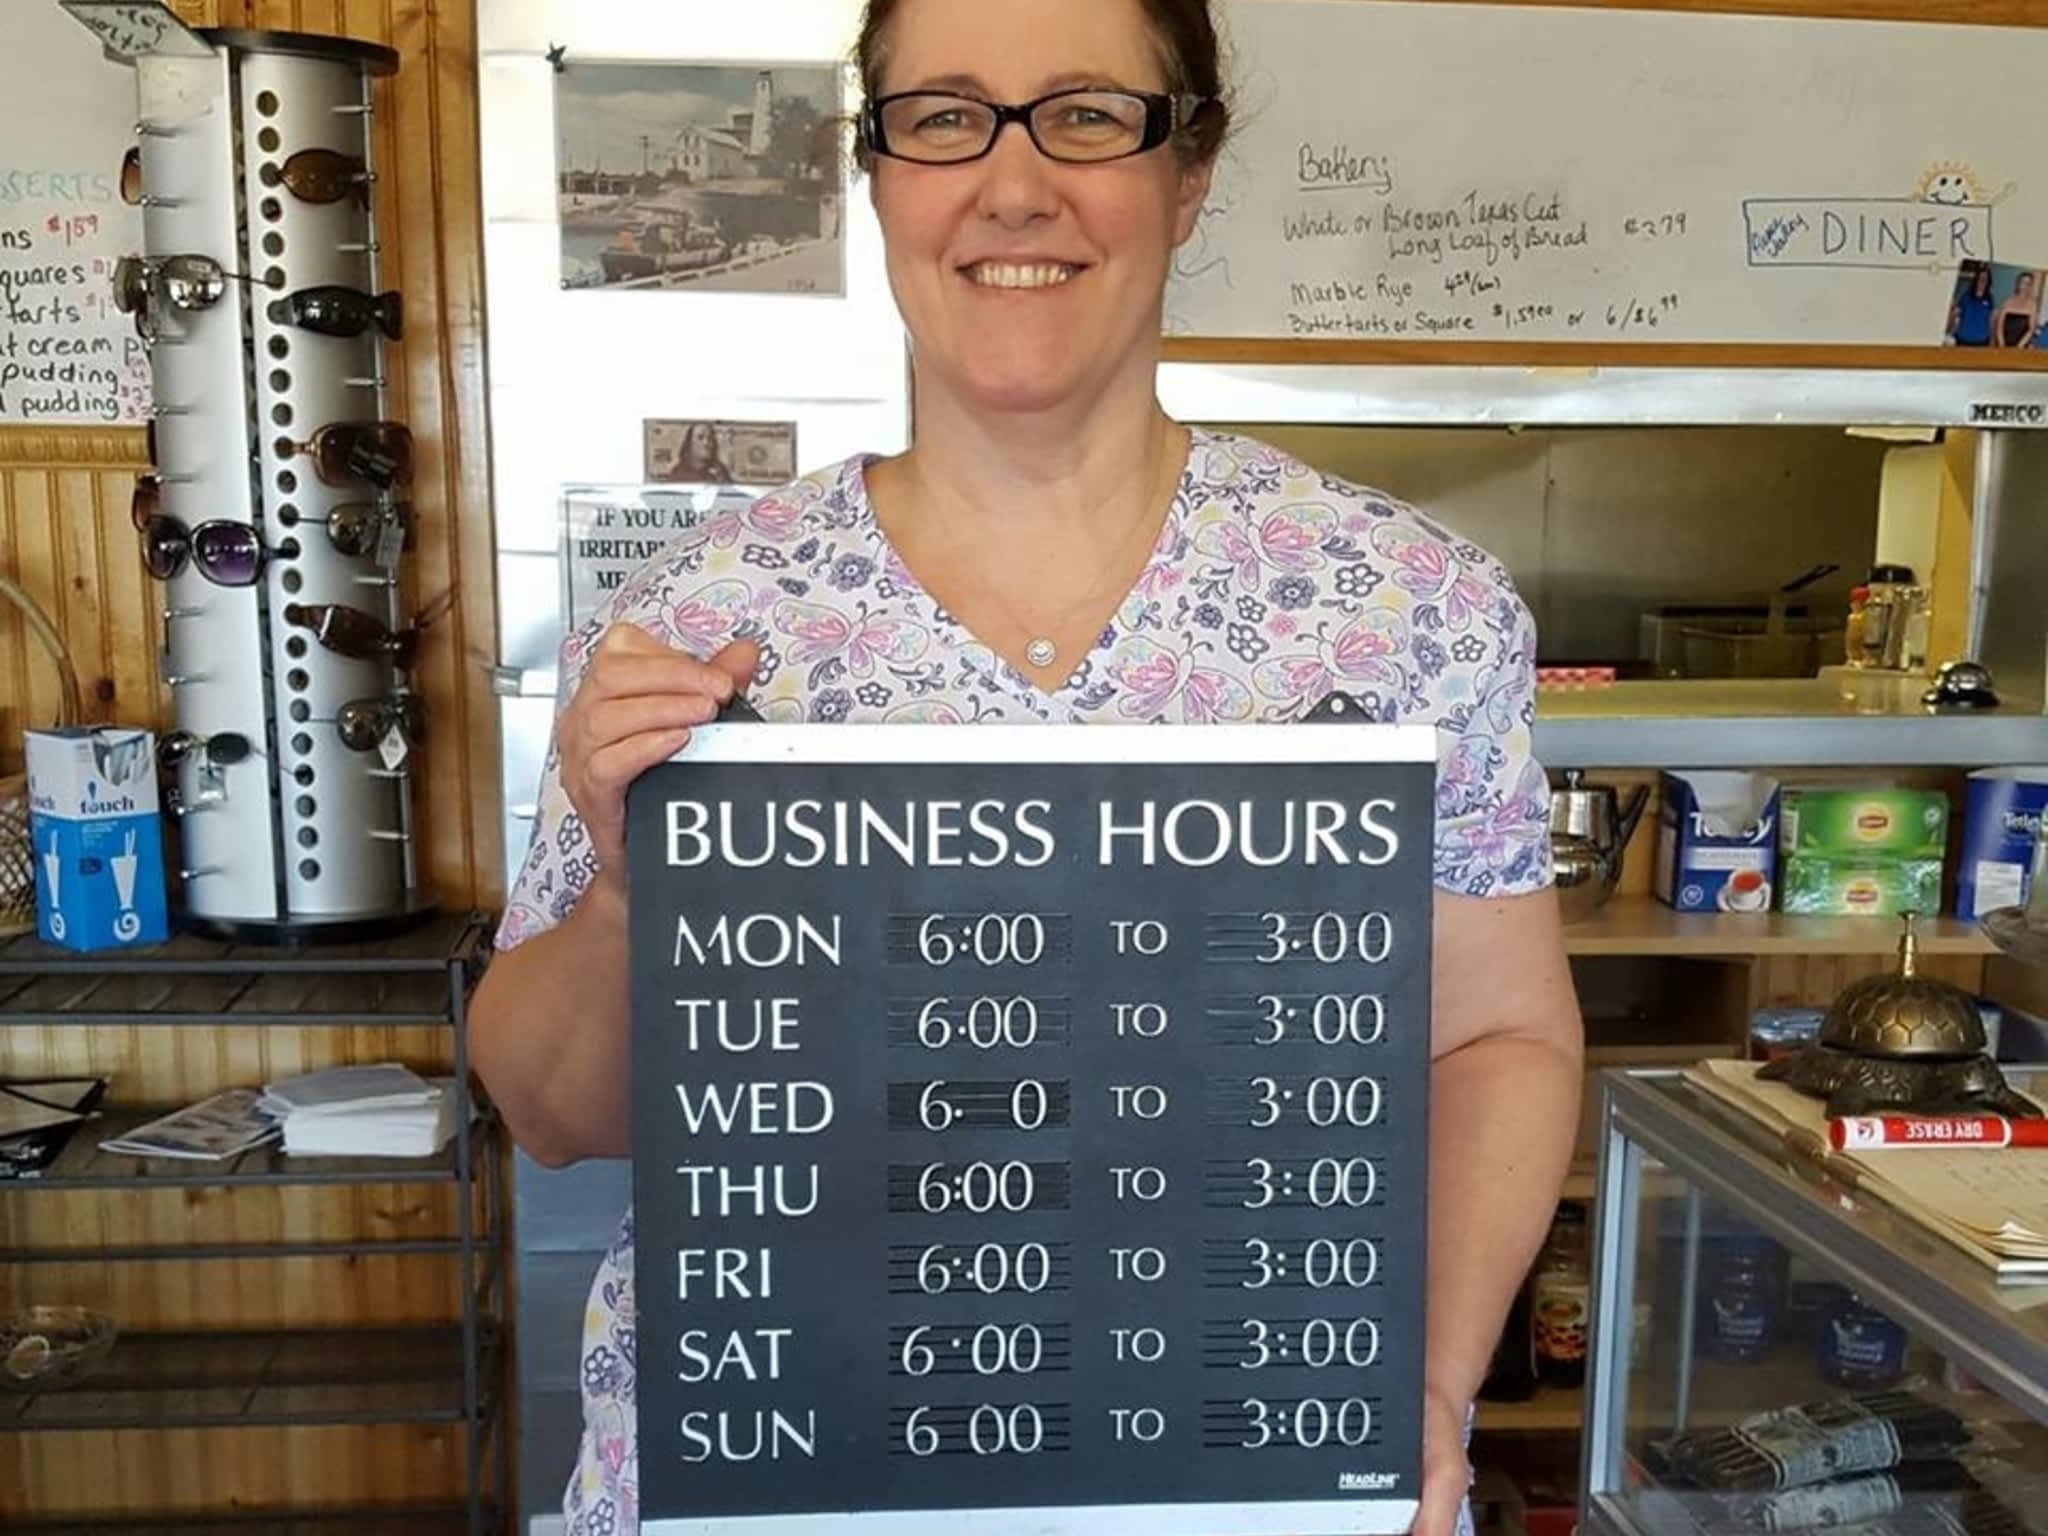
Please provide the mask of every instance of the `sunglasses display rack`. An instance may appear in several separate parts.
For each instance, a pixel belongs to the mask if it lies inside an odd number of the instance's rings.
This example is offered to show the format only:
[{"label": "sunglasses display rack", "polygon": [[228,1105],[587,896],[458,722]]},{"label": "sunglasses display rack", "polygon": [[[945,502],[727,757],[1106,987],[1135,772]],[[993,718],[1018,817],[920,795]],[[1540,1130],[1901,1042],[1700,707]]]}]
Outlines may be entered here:
[{"label": "sunglasses display rack", "polygon": [[400,297],[382,288],[373,188],[372,78],[397,68],[392,51],[343,38],[204,29],[161,51],[135,56],[139,113],[122,192],[142,207],[145,248],[116,275],[116,296],[148,343],[153,395],[149,470],[136,486],[135,526],[161,599],[163,672],[174,717],[162,753],[178,912],[187,926],[258,940],[354,939],[408,924],[431,908],[414,847],[413,757],[421,719],[399,576],[409,533],[410,432],[387,417],[387,343],[402,333]]}]

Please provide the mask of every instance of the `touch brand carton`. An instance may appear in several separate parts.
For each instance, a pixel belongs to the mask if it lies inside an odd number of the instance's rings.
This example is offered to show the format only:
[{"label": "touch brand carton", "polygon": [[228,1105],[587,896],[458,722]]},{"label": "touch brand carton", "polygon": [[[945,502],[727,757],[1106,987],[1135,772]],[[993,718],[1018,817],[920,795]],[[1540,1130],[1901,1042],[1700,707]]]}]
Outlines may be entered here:
[{"label": "touch brand carton", "polygon": [[27,731],[25,742],[37,894],[38,934],[48,943],[83,951],[151,944],[168,938],[168,916],[153,732],[106,726]]}]

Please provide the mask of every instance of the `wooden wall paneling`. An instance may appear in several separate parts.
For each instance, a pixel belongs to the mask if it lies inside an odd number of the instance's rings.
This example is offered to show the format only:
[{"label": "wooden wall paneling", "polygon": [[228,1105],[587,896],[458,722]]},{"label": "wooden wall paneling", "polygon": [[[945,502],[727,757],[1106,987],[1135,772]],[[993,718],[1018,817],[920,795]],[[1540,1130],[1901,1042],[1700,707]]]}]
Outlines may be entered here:
[{"label": "wooden wall paneling", "polygon": [[454,1500],[460,1496],[463,1463],[459,1436],[438,1425],[216,1431],[94,1432],[11,1435],[0,1440],[0,1489],[23,1489],[38,1513],[82,1515],[113,1508],[174,1512],[230,1504],[247,1509],[370,1503],[407,1504]]}]

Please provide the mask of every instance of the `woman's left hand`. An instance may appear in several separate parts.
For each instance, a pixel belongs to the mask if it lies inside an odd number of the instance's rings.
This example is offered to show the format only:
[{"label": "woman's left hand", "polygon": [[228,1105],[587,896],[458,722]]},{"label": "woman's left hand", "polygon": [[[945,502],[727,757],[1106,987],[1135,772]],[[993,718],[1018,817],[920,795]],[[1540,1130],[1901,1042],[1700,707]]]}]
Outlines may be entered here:
[{"label": "woman's left hand", "polygon": [[1465,1438],[1465,1409],[1431,1388],[1424,1391],[1422,1496],[1417,1516],[1411,1528],[1412,1536],[1455,1536],[1459,1529],[1459,1517],[1470,1490],[1470,1471]]}]

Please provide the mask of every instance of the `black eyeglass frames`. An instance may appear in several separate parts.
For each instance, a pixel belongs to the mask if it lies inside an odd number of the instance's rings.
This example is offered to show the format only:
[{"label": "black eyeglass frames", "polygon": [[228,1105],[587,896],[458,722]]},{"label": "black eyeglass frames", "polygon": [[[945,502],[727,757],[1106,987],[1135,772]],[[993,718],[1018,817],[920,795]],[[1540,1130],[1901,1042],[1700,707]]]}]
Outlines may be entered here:
[{"label": "black eyeglass frames", "polygon": [[898,92],[871,100],[863,112],[863,133],[868,149],[877,154],[921,164],[960,164],[981,158],[992,151],[1004,126],[1020,122],[1042,155],[1065,163],[1104,163],[1151,151],[1191,124],[1210,99],[1192,95],[1101,89],[1068,89],[1019,104],[1001,104],[958,94],[938,92]]}]

